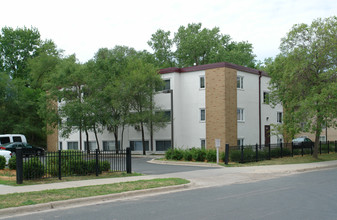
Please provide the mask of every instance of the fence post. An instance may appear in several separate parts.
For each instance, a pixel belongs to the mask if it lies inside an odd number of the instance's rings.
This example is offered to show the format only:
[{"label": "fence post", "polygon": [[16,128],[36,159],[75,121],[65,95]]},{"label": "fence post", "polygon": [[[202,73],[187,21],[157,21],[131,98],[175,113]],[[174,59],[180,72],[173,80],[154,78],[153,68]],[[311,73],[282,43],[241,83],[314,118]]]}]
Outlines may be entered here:
[{"label": "fence post", "polygon": [[256,162],[258,162],[258,144],[256,144]]},{"label": "fence post", "polygon": [[96,176],[98,176],[99,172],[99,161],[98,158],[99,160],[98,155],[98,151],[100,150],[96,149],[95,152],[96,167]]},{"label": "fence post", "polygon": [[22,184],[23,182],[23,154],[21,146],[20,148],[19,146],[16,150],[16,183],[18,184]]},{"label": "fence post", "polygon": [[301,154],[303,158],[304,150],[304,145],[303,147],[304,143],[302,141],[301,148]]},{"label": "fence post", "polygon": [[244,147],[242,144],[241,149],[241,163],[245,162],[244,161]]},{"label": "fence post", "polygon": [[337,140],[335,140],[335,152],[337,152]]},{"label": "fence post", "polygon": [[225,147],[225,164],[228,165],[229,155],[229,144],[226,144]]},{"label": "fence post", "polygon": [[291,145],[291,149],[292,147],[291,154],[293,158],[293,149],[294,145],[292,141]]},{"label": "fence post", "polygon": [[283,155],[283,150],[282,141],[280,144],[280,156],[282,159]]},{"label": "fence post", "polygon": [[58,161],[59,159],[58,168],[58,175],[60,181],[62,177],[62,161],[61,157],[62,159],[61,150],[59,150],[58,153]]},{"label": "fence post", "polygon": [[327,141],[328,149],[328,155],[330,151],[329,148],[330,148],[329,141]]},{"label": "fence post", "polygon": [[126,167],[127,173],[132,173],[131,164],[131,148],[129,147],[127,148],[126,149]]},{"label": "fence post", "polygon": [[269,142],[268,147],[268,152],[269,160],[271,160],[271,147]]}]

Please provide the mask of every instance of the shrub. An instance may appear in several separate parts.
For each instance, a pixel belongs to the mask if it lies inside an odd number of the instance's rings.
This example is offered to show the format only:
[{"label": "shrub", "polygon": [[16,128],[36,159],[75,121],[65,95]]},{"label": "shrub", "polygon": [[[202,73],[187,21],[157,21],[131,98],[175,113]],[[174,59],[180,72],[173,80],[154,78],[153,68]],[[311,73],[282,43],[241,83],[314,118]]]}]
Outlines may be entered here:
[{"label": "shrub", "polygon": [[39,159],[40,158],[34,157],[23,163],[23,175],[24,179],[29,179],[40,178],[44,176],[44,166]]},{"label": "shrub", "polygon": [[165,152],[165,159],[169,160],[173,159],[172,158],[173,149],[171,148],[169,149]]},{"label": "shrub", "polygon": [[192,151],[188,149],[189,150],[185,150],[183,154],[183,159],[186,161],[191,161],[192,159]]},{"label": "shrub", "polygon": [[9,169],[14,170],[16,170],[16,156],[12,156],[9,161],[9,165],[8,163]]},{"label": "shrub", "polygon": [[175,160],[179,160],[183,159],[184,151],[180,149],[174,149],[171,156],[171,159]]},{"label": "shrub", "polygon": [[6,158],[4,156],[0,155],[0,169],[4,169],[6,165]]},{"label": "shrub", "polygon": [[209,162],[216,162],[217,158],[216,154],[216,150],[212,149],[210,149],[206,151],[206,160]]},{"label": "shrub", "polygon": [[107,161],[103,161],[102,163],[101,161],[100,168],[102,171],[109,171],[111,167],[110,163]]},{"label": "shrub", "polygon": [[[230,150],[229,153],[229,157],[230,161],[235,162],[240,162],[241,160],[241,150]],[[225,159],[223,155],[223,160],[225,160]]]},{"label": "shrub", "polygon": [[207,152],[203,149],[200,149],[192,148],[192,158],[194,161],[198,161],[202,162],[205,161],[206,153]]}]

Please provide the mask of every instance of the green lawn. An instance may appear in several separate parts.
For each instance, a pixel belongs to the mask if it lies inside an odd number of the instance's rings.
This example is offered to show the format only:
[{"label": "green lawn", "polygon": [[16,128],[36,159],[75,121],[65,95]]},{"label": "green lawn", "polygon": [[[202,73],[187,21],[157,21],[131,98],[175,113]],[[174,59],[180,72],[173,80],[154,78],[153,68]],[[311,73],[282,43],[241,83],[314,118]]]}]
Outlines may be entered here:
[{"label": "green lawn", "polygon": [[50,202],[57,201],[79,198],[118,193],[137,190],[154,188],[168,186],[186,184],[190,182],[186,180],[178,178],[167,178],[165,179],[142,180],[136,181],[111,184],[92,186],[88,186],[82,187],[61,189],[38,191],[39,192],[16,193],[4,195],[0,195],[0,209],[12,207],[16,207]]},{"label": "green lawn", "polygon": [[233,167],[252,166],[271,165],[293,164],[308,163],[322,162],[325,161],[337,160],[337,153],[332,153],[328,154],[324,154],[318,155],[318,159],[313,158],[311,155],[305,155],[302,157],[301,155],[297,155],[293,157],[273,158],[270,160],[266,160],[257,162],[243,163],[235,163],[231,162],[227,165],[224,166],[228,166]]}]

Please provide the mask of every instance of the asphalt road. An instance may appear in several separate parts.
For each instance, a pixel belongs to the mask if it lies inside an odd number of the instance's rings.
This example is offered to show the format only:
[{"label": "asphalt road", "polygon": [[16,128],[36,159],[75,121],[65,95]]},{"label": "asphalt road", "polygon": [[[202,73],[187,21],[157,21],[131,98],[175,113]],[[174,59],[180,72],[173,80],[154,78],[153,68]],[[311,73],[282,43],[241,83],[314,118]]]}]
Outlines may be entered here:
[{"label": "asphalt road", "polygon": [[184,172],[200,170],[213,169],[220,169],[215,167],[212,168],[208,167],[188,166],[167,165],[147,163],[146,161],[148,161],[152,159],[151,157],[146,158],[142,157],[133,157],[132,160],[132,172],[135,172],[150,175],[168,174],[171,173]]},{"label": "asphalt road", "polygon": [[76,208],[42,212],[9,219],[23,219],[27,220],[46,219],[79,219],[83,220],[90,219],[131,219],[135,219],[139,220],[146,219],[182,219],[186,220],[191,219],[267,219],[325,219],[337,219],[337,192],[336,188],[337,178],[337,169],[322,170],[304,173],[244,184],[237,184],[183,191],[174,193],[119,200],[113,202]]}]

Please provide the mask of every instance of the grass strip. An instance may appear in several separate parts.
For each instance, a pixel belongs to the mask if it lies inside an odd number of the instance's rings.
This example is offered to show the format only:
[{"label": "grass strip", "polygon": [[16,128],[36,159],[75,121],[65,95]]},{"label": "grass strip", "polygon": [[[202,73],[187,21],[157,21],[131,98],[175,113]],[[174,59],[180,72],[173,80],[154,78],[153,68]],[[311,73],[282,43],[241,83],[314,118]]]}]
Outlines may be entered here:
[{"label": "grass strip", "polygon": [[265,160],[256,162],[242,163],[235,163],[231,162],[227,165],[225,166],[234,167],[242,167],[253,166],[274,165],[297,164],[306,163],[312,163],[328,161],[337,160],[337,153],[331,152],[333,153],[328,154],[324,154],[318,155],[318,159],[314,159],[312,155],[304,155],[303,157],[300,155],[294,155],[293,157],[273,158],[270,160]]},{"label": "grass strip", "polygon": [[51,178],[47,178],[32,180],[25,180],[24,179],[23,184],[16,184],[16,176],[11,175],[10,176],[6,170],[0,170],[0,184],[14,186],[32,185],[41,184],[57,183],[62,182],[73,181],[88,180],[92,179],[113,178],[124,177],[137,176],[141,176],[142,174],[137,173],[133,173],[129,174],[125,172],[109,172],[101,174],[98,176],[94,175],[80,176],[76,176],[64,177],[60,180],[56,177]]},{"label": "grass strip", "polygon": [[50,190],[46,190],[34,192],[18,193],[8,194],[4,195],[0,195],[0,209],[30,205],[45,203],[56,201],[66,200],[78,198],[89,197],[101,195],[106,195],[137,190],[146,189],[156,188],[160,187],[178,185],[189,183],[189,181],[184,179],[176,178],[165,178],[163,179],[141,180],[137,181],[109,184],[101,185],[70,188]]}]

